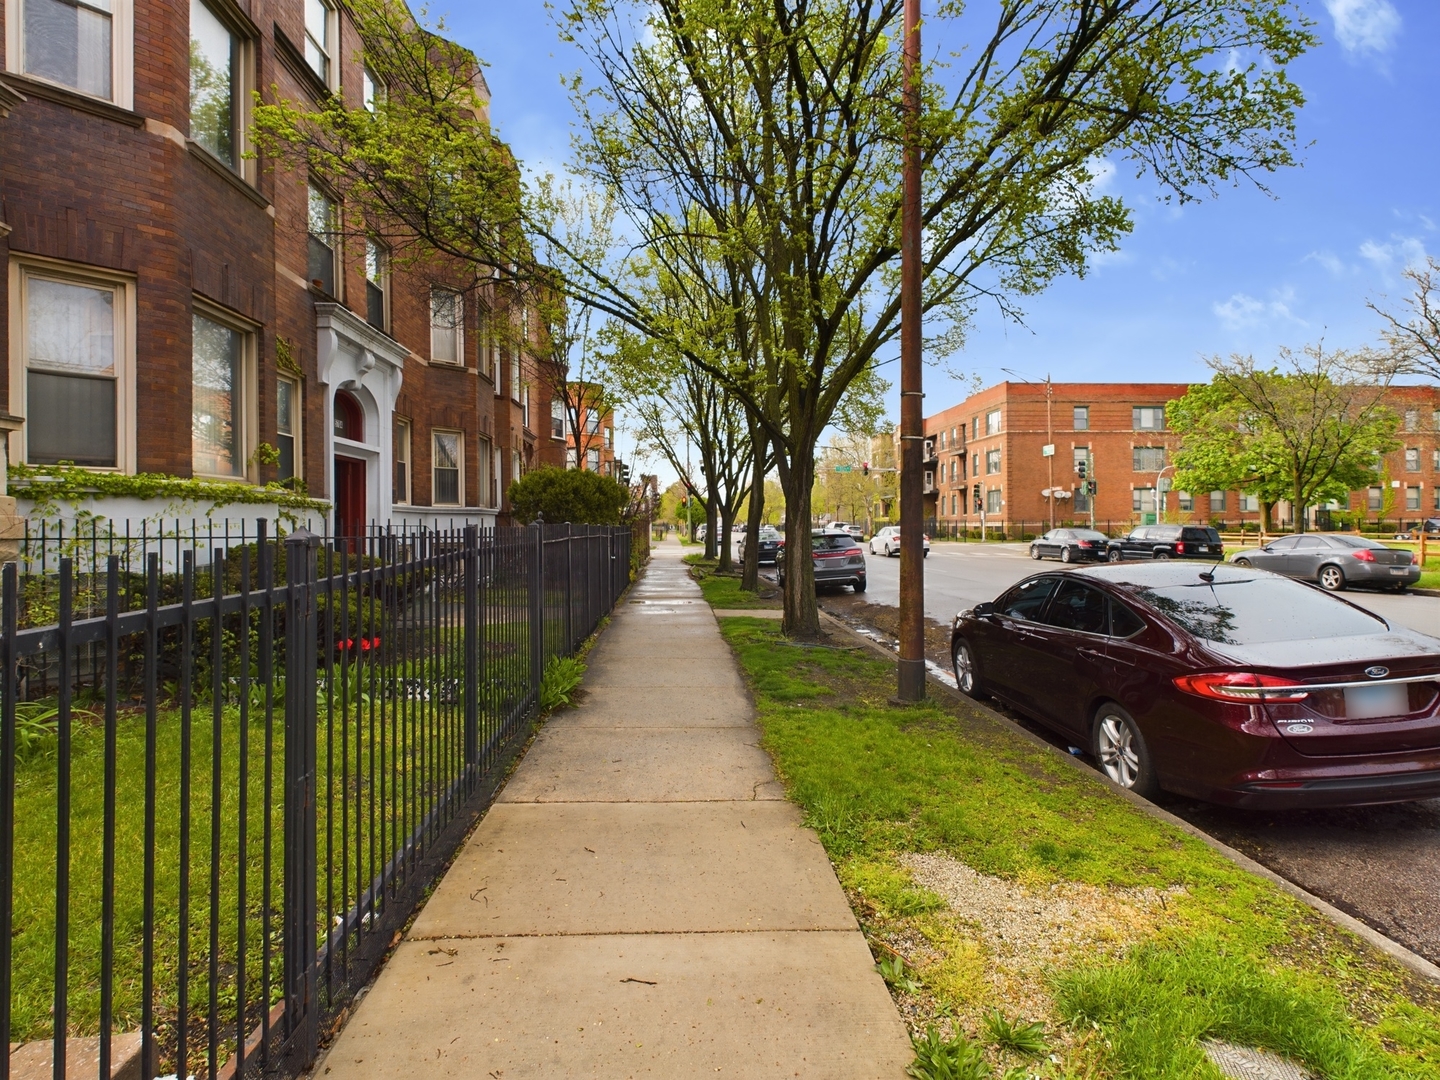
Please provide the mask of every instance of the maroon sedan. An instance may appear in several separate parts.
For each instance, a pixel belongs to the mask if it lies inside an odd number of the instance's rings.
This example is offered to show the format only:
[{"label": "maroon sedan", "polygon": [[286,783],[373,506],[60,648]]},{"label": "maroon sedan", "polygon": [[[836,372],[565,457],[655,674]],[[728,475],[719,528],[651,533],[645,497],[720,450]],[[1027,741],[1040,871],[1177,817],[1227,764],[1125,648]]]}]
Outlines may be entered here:
[{"label": "maroon sedan", "polygon": [[1306,584],[1256,569],[1163,562],[1090,568],[1032,576],[995,600],[958,614],[951,634],[956,683],[968,694],[990,693],[1090,750],[1110,779],[1143,795],[1165,790],[1229,805],[1273,808],[1360,805],[1440,797],[1440,639],[1392,626],[1376,615]]}]

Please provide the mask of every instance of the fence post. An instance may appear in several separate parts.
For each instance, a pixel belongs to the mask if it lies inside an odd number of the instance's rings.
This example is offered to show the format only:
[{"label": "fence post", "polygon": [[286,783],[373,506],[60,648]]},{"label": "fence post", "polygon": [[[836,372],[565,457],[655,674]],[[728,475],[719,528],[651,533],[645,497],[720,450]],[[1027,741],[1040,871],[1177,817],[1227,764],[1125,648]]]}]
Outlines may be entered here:
[{"label": "fence post", "polygon": [[578,644],[575,638],[573,623],[573,611],[574,607],[573,598],[573,524],[567,523],[566,543],[565,547],[566,555],[566,578],[565,595],[566,617],[565,625],[566,629],[566,652],[573,652]]},{"label": "fence post", "polygon": [[294,1063],[302,1070],[312,1064],[317,1054],[320,1010],[316,992],[317,927],[316,740],[316,688],[318,684],[318,615],[316,601],[316,554],[321,537],[301,527],[287,539],[286,656],[284,778],[284,866],[283,951],[286,1030]]},{"label": "fence post", "polygon": [[543,676],[544,662],[544,616],[545,612],[544,595],[544,517],[538,516],[530,527],[534,532],[533,548],[529,579],[529,613],[531,682],[538,709],[540,688]]},{"label": "fence post", "polygon": [[479,584],[480,562],[478,526],[468,524],[464,531],[464,676],[465,680],[464,701],[464,749],[466,765],[472,769],[477,765],[479,750],[478,706],[479,686],[479,650],[480,646],[479,621]]}]

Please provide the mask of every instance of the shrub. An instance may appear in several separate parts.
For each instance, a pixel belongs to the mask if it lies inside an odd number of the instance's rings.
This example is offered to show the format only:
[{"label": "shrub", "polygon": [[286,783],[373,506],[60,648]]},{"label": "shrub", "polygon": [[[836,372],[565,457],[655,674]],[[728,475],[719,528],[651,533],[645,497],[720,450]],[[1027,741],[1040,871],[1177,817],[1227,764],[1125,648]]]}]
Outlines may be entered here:
[{"label": "shrub", "polygon": [[594,472],[547,467],[530,472],[511,483],[508,492],[515,518],[527,525],[542,514],[546,522],[597,525],[618,525],[629,497],[627,489],[613,479]]}]

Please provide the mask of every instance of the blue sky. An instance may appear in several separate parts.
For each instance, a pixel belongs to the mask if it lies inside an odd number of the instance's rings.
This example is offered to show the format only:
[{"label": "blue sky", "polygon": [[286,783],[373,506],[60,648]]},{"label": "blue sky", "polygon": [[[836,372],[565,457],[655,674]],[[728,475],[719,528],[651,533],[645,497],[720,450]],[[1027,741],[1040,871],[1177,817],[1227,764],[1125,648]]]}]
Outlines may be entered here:
[{"label": "blue sky", "polygon": [[[1027,378],[1084,381],[1197,381],[1205,378],[1204,356],[1237,352],[1271,358],[1277,347],[1323,340],[1332,347],[1358,346],[1375,340],[1379,324],[1365,300],[1399,299],[1406,291],[1399,275],[1406,262],[1440,250],[1440,201],[1436,181],[1440,159],[1433,102],[1440,100],[1440,71],[1434,42],[1440,39],[1440,4],[1432,0],[1305,0],[1322,43],[1291,70],[1308,97],[1299,122],[1302,166],[1269,178],[1270,197],[1249,186],[1222,189],[1218,198],[1178,209],[1160,203],[1121,166],[1108,181],[1135,209],[1135,231],[1083,280],[1064,279],[1028,302],[1024,327],[982,309],[964,352],[950,359],[949,367],[991,383],[1006,378],[1005,367]],[[448,31],[483,57],[494,98],[492,114],[501,134],[531,168],[558,168],[569,156],[572,110],[560,77],[577,69],[578,56],[559,42],[541,0],[473,3],[437,0],[431,14],[445,13]],[[927,414],[965,397],[967,387],[934,367],[926,371]],[[948,42],[926,39],[927,54]],[[899,397],[892,388],[890,410],[895,416]]]}]

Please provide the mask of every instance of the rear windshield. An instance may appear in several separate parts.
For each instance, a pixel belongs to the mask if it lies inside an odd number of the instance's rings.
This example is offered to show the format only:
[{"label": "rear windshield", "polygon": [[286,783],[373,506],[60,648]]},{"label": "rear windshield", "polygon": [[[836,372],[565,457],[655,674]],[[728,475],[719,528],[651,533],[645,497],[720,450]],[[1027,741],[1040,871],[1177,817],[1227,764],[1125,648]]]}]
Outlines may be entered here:
[{"label": "rear windshield", "polygon": [[1218,531],[1213,528],[1189,527],[1183,530],[1183,539],[1217,544],[1221,542]]},{"label": "rear windshield", "polygon": [[812,550],[817,551],[832,551],[858,547],[857,542],[847,534],[840,534],[825,533],[821,534],[814,534],[812,540]]},{"label": "rear windshield", "polygon": [[761,528],[758,535],[761,540],[779,540],[779,535],[778,531],[771,527],[766,526]]},{"label": "rear windshield", "polygon": [[1104,533],[1095,530],[1077,529],[1072,531],[1071,535],[1076,539],[1096,541],[1104,541],[1108,539]]},{"label": "rear windshield", "polygon": [[1320,639],[1379,633],[1387,627],[1382,620],[1297,582],[1268,576],[1260,577],[1137,589],[1138,596],[1195,636],[1213,642],[1239,645]]},{"label": "rear windshield", "polygon": [[1326,538],[1332,543],[1352,548],[1387,549],[1385,544],[1363,537],[1344,535],[1331,535]]}]

